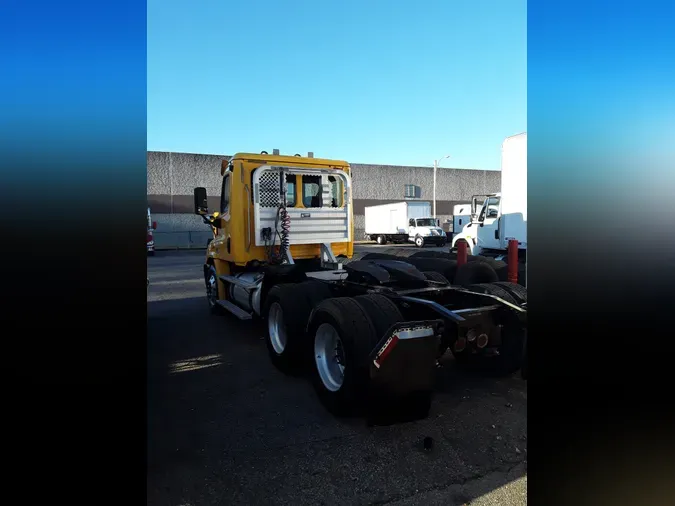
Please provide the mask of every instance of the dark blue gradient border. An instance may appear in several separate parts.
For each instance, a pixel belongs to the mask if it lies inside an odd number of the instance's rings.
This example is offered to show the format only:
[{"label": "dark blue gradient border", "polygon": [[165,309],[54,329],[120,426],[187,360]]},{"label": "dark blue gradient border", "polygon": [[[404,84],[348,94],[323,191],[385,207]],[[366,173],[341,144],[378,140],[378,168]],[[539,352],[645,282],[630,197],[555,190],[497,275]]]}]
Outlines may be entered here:
[{"label": "dark blue gradient border", "polygon": [[672,404],[663,400],[671,397],[672,343],[675,295],[675,236],[672,232],[675,215],[675,49],[674,38],[675,8],[671,2],[528,1],[528,220],[529,234],[528,285],[530,308],[529,455],[531,463],[527,497],[538,505],[667,503],[673,492],[672,438]]},{"label": "dark blue gradient border", "polygon": [[145,395],[145,285],[146,255],[144,251],[146,188],[146,3],[141,1],[90,2],[65,0],[57,2],[4,0],[0,8],[0,185],[2,324],[5,391],[6,434],[11,440],[7,460],[11,473],[6,482],[17,487],[17,498],[43,504],[135,503],[144,501]]},{"label": "dark blue gradient border", "polygon": [[[667,492],[675,474],[664,457],[673,439],[655,422],[669,420],[661,408],[671,406],[673,287],[675,170],[673,7],[671,2],[558,2],[528,1],[529,264],[531,372],[529,497],[542,504],[643,504]],[[100,496],[120,504],[144,500],[145,290],[143,281],[146,190],[146,6],[144,2],[3,1],[0,13],[0,170],[1,270],[4,372],[9,375],[5,398],[5,432],[18,449],[4,454],[13,472],[7,480],[39,503],[95,504]],[[36,286],[47,287],[49,296],[35,301]]]}]

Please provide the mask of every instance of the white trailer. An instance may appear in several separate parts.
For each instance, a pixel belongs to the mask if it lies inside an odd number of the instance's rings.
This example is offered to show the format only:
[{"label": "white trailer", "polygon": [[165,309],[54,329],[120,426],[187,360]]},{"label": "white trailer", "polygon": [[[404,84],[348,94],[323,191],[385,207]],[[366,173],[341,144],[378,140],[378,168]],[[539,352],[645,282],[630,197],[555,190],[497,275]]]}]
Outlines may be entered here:
[{"label": "white trailer", "polygon": [[437,220],[431,216],[431,206],[429,202],[417,201],[406,201],[395,203],[365,207],[365,233],[367,238],[382,245],[388,242],[414,242],[419,248],[429,243],[443,246],[446,242],[446,236],[438,224]]},{"label": "white trailer", "polygon": [[510,239],[516,239],[524,258],[527,246],[527,133],[522,133],[505,139],[502,146],[501,192],[485,196],[483,206],[478,208],[478,199],[474,197],[472,205],[472,221],[463,227],[461,233],[454,235],[452,243],[454,249],[460,241],[466,242],[470,253],[476,255],[499,256],[505,255]]}]

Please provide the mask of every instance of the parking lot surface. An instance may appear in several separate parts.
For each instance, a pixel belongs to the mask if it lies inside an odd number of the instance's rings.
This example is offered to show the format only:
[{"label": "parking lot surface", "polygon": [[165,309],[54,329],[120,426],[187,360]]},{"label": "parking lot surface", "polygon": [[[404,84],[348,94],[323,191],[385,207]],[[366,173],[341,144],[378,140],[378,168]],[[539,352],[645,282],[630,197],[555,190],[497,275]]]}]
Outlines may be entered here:
[{"label": "parking lot surface", "polygon": [[[324,410],[306,379],[286,377],[271,365],[265,349],[262,324],[226,316],[211,316],[206,303],[202,271],[203,251],[161,252],[148,259],[147,384],[147,499],[149,505],[306,504],[432,504],[526,505],[527,433],[527,384],[517,375],[496,380],[471,376],[457,367],[449,353],[438,370],[438,388],[428,419],[389,426],[368,427],[364,420],[337,420]],[[424,437],[434,438],[431,450],[423,449]],[[376,250],[379,246],[357,245],[357,250]]]}]

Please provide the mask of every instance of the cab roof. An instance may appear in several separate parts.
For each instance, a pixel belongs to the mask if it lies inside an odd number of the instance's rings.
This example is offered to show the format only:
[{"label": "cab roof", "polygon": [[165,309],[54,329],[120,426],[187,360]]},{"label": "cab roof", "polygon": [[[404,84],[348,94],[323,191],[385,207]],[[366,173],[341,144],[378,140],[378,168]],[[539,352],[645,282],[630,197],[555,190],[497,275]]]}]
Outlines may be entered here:
[{"label": "cab roof", "polygon": [[300,156],[282,155],[251,153],[237,153],[232,156],[231,160],[252,161],[272,164],[279,163],[287,163],[291,164],[295,163],[308,164],[327,166],[349,166],[348,162],[341,160],[337,160]]}]

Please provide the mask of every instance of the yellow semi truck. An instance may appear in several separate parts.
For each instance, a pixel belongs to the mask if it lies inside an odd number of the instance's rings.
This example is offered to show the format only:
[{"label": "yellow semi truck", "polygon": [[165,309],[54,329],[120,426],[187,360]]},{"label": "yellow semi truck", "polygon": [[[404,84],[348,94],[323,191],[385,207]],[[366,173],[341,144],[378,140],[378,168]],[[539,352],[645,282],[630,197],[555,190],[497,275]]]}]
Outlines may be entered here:
[{"label": "yellow semi truck", "polygon": [[293,374],[308,373],[324,406],[337,415],[352,414],[375,400],[413,398],[423,414],[429,411],[438,356],[450,348],[460,363],[491,373],[511,374],[521,366],[527,317],[526,302],[505,283],[480,283],[454,287],[443,274],[442,260],[432,261],[426,273],[409,261],[387,260],[353,260],[353,221],[351,168],[346,161],[315,158],[313,154],[288,156],[274,152],[238,153],[221,164],[221,188],[216,211],[210,214],[205,188],[194,188],[194,210],[215,233],[208,245],[203,268],[208,305],[213,313],[229,313],[242,320],[260,318],[266,322],[265,337],[270,359],[279,370]]}]

